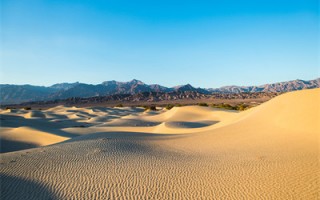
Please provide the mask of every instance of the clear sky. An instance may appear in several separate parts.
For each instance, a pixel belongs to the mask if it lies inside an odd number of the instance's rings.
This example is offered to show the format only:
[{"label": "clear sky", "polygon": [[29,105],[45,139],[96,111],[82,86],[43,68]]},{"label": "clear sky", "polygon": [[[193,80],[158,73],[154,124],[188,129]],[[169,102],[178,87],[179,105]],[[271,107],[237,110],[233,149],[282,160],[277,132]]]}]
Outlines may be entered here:
[{"label": "clear sky", "polygon": [[216,0],[206,1],[196,0],[192,1],[156,0],[41,0],[1,0],[1,69],[1,83],[20,84],[49,85],[60,82],[82,82],[96,84],[106,80],[128,81],[135,78],[149,84],[154,83],[170,86],[189,83],[197,87],[217,87],[227,85],[253,85],[298,79],[310,80],[320,76],[319,51],[319,0]]}]

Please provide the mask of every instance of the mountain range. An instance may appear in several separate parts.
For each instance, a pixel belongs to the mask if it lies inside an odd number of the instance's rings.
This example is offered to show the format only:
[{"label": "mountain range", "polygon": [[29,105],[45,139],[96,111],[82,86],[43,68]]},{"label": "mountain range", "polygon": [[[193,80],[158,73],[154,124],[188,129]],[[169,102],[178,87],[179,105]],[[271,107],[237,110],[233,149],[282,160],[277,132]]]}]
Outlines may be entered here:
[{"label": "mountain range", "polygon": [[201,94],[228,93],[241,93],[245,92],[249,93],[260,92],[285,92],[297,90],[316,88],[320,87],[320,78],[308,81],[302,80],[296,80],[263,85],[259,86],[228,86],[217,88],[196,88],[189,84],[172,87],[167,87],[156,84],[147,85],[141,81],[134,79],[128,82],[106,81],[96,85],[76,82],[74,83],[59,83],[48,87],[28,85],[20,85],[0,84],[0,104],[4,105],[7,104],[16,104],[24,102],[37,101],[44,101],[69,98],[74,97],[90,97],[105,96],[119,94],[136,94],[146,92],[155,92],[168,93],[173,92],[177,93],[184,92],[195,92]]}]

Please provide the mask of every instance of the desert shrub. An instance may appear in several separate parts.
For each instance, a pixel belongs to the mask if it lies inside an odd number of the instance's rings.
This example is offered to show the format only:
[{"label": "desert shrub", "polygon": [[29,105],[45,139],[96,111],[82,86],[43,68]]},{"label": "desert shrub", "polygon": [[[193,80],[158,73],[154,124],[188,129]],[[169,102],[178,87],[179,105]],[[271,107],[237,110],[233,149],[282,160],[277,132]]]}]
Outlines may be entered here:
[{"label": "desert shrub", "polygon": [[182,104],[178,104],[180,103],[173,105],[176,107],[182,107]]},{"label": "desert shrub", "polygon": [[222,104],[222,108],[232,110],[236,110],[236,107],[232,106],[229,104]]},{"label": "desert shrub", "polygon": [[168,105],[167,104],[165,108],[168,110],[172,109],[174,106],[175,105],[169,104]]},{"label": "desert shrub", "polygon": [[231,110],[236,110],[243,111],[248,109],[252,107],[253,106],[251,106],[244,104],[239,104],[235,106],[231,106],[230,104],[226,104],[222,103],[223,104],[212,104],[211,107],[217,108],[221,108]]},{"label": "desert shrub", "polygon": [[237,110],[242,111],[246,110],[252,107],[253,106],[251,106],[244,104],[240,104],[236,106],[237,108]]},{"label": "desert shrub", "polygon": [[18,109],[15,107],[5,107],[5,110],[14,109]]},{"label": "desert shrub", "polygon": [[236,109],[241,111],[245,110],[246,106],[242,104],[238,105],[236,105]]},{"label": "desert shrub", "polygon": [[25,107],[22,109],[27,110],[31,110],[31,107]]},{"label": "desert shrub", "polygon": [[152,111],[156,111],[157,110],[155,105],[150,105],[152,106],[144,106],[142,107],[146,110],[145,111],[149,110]]},{"label": "desert shrub", "polygon": [[114,107],[123,107],[123,104],[118,104]]},{"label": "desert shrub", "polygon": [[155,108],[157,107],[153,105],[149,107],[150,110],[154,111],[158,110]]},{"label": "desert shrub", "polygon": [[236,107],[231,106],[230,104],[226,104],[222,103],[223,104],[212,104],[211,107],[217,108],[221,108],[231,110],[237,110]]},{"label": "desert shrub", "polygon": [[206,103],[198,103],[199,107],[200,106],[208,107],[208,104]]}]

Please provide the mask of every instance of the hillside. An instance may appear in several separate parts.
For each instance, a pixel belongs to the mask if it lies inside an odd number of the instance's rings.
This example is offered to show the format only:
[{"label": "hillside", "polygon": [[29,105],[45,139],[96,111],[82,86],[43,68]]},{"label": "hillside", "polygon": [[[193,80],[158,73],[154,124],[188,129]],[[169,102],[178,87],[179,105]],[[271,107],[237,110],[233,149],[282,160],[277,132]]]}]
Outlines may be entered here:
[{"label": "hillside", "polygon": [[141,93],[197,93],[200,95],[205,95],[221,93],[253,93],[262,92],[266,93],[275,92],[279,93],[305,89],[320,88],[320,78],[308,81],[298,80],[278,83],[268,84],[260,86],[229,86],[218,88],[211,88],[207,89],[203,88],[195,88],[189,84],[172,87],[171,88],[155,84],[148,85],[138,80],[133,80],[128,82],[106,81],[100,84],[95,85],[76,82],[77,83],[63,83],[55,84],[49,87],[26,85],[16,85],[0,84],[0,104],[4,105],[9,104],[17,104],[25,102],[38,101],[49,101],[76,97],[81,98],[127,94],[133,95]]}]

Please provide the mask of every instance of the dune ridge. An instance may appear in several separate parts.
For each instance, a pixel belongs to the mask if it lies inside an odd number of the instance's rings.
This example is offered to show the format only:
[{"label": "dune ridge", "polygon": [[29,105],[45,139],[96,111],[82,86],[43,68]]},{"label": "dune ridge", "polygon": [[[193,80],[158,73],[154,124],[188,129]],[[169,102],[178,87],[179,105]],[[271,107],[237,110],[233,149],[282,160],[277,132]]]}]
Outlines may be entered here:
[{"label": "dune ridge", "polygon": [[[164,109],[157,112],[146,112],[141,108],[81,108],[60,106],[41,111],[1,110],[1,138],[5,138],[4,143],[30,149],[10,152],[1,154],[1,199],[31,199],[35,198],[64,199],[268,199],[319,199],[320,190],[319,183],[320,165],[319,161],[320,111],[320,89],[310,89],[283,94],[261,105],[243,112],[239,112],[195,106],[176,107],[168,111]],[[27,182],[29,187],[16,187]]]}]

